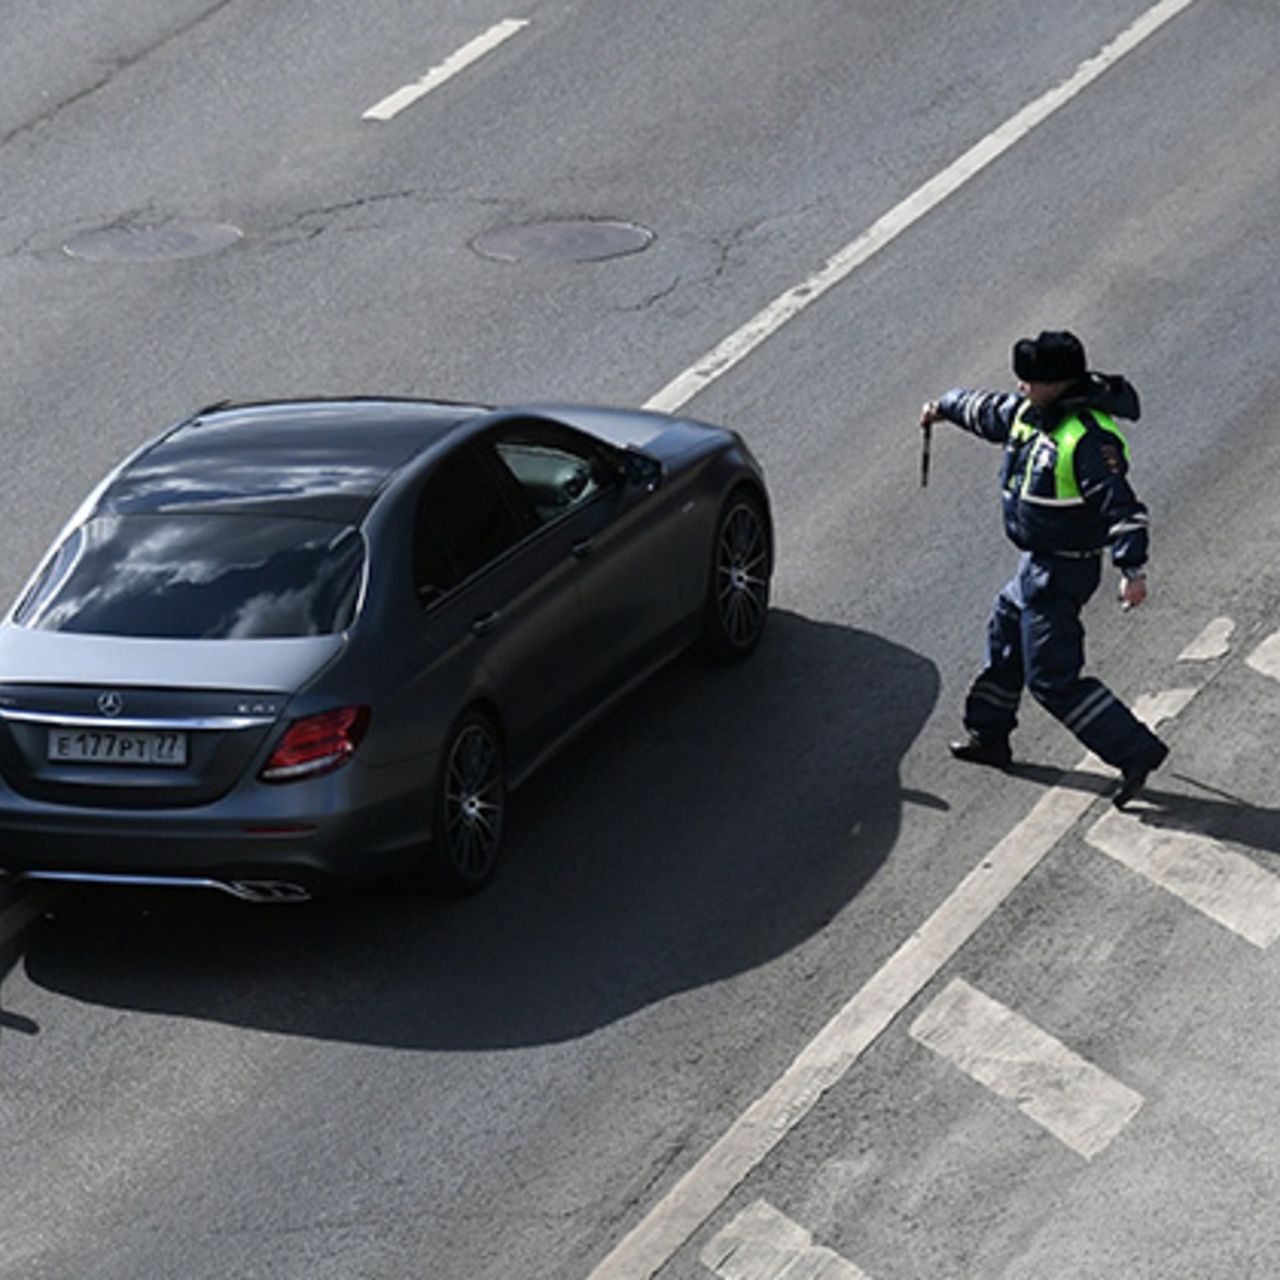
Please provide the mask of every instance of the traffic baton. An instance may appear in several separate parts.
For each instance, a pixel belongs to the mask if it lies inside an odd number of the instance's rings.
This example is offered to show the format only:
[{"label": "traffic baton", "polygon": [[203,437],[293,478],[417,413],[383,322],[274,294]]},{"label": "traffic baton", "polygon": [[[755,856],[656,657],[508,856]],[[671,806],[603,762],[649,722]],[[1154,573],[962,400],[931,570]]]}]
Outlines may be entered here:
[{"label": "traffic baton", "polygon": [[922,489],[928,485],[931,455],[932,421],[922,423],[922,448],[920,472],[920,481]]}]

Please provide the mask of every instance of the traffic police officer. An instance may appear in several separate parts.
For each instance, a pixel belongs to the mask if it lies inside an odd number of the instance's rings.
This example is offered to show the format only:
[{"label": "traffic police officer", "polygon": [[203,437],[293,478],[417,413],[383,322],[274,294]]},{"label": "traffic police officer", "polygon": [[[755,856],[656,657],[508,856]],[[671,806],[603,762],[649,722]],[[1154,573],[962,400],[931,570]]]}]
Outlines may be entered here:
[{"label": "traffic police officer", "polygon": [[1137,392],[1125,378],[1089,372],[1082,343],[1068,331],[1047,331],[1015,343],[1012,366],[1019,381],[1019,394],[955,389],[924,405],[919,422],[924,429],[943,419],[1004,447],[1001,483],[1005,532],[1022,553],[1016,574],[1000,592],[989,623],[985,666],[970,688],[963,717],[968,738],[950,745],[959,759],[1003,767],[1012,761],[1010,738],[1024,686],[1091,751],[1122,773],[1112,801],[1121,807],[1135,797],[1169,750],[1102,682],[1082,675],[1085,640],[1079,613],[1099,585],[1105,548],[1122,574],[1120,596],[1126,607],[1139,606],[1147,596],[1148,513],[1128,483],[1129,451],[1114,418],[1137,420],[1140,410]]}]

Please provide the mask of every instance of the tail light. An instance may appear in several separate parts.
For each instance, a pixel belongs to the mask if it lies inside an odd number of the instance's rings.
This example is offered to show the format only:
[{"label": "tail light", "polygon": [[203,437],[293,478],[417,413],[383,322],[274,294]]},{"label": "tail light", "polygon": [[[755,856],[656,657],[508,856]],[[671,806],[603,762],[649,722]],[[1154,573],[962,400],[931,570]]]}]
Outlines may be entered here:
[{"label": "tail light", "polygon": [[313,715],[294,721],[287,729],[281,741],[260,772],[259,780],[271,783],[282,783],[319,776],[339,768],[353,754],[368,728],[370,713],[367,707],[353,706]]}]

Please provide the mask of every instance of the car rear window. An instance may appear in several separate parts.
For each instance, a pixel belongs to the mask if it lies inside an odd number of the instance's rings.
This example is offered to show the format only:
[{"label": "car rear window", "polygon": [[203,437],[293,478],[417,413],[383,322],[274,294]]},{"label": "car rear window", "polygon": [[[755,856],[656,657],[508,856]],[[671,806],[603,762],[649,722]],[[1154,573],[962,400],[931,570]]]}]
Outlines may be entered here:
[{"label": "car rear window", "polygon": [[357,606],[363,574],[364,542],[357,529],[316,520],[212,513],[162,515],[104,515],[78,526],[56,551],[18,607],[14,621],[30,629],[143,638],[240,639],[314,636],[338,632],[349,626]]}]

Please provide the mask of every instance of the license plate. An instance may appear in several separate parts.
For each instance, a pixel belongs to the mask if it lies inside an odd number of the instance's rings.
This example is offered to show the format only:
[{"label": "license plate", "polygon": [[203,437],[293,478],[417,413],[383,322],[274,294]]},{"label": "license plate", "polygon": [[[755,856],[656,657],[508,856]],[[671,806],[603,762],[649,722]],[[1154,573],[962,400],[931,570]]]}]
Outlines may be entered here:
[{"label": "license plate", "polygon": [[50,762],[61,763],[182,767],[187,762],[187,734],[176,731],[141,731],[75,728],[51,730],[49,734],[48,754]]}]

